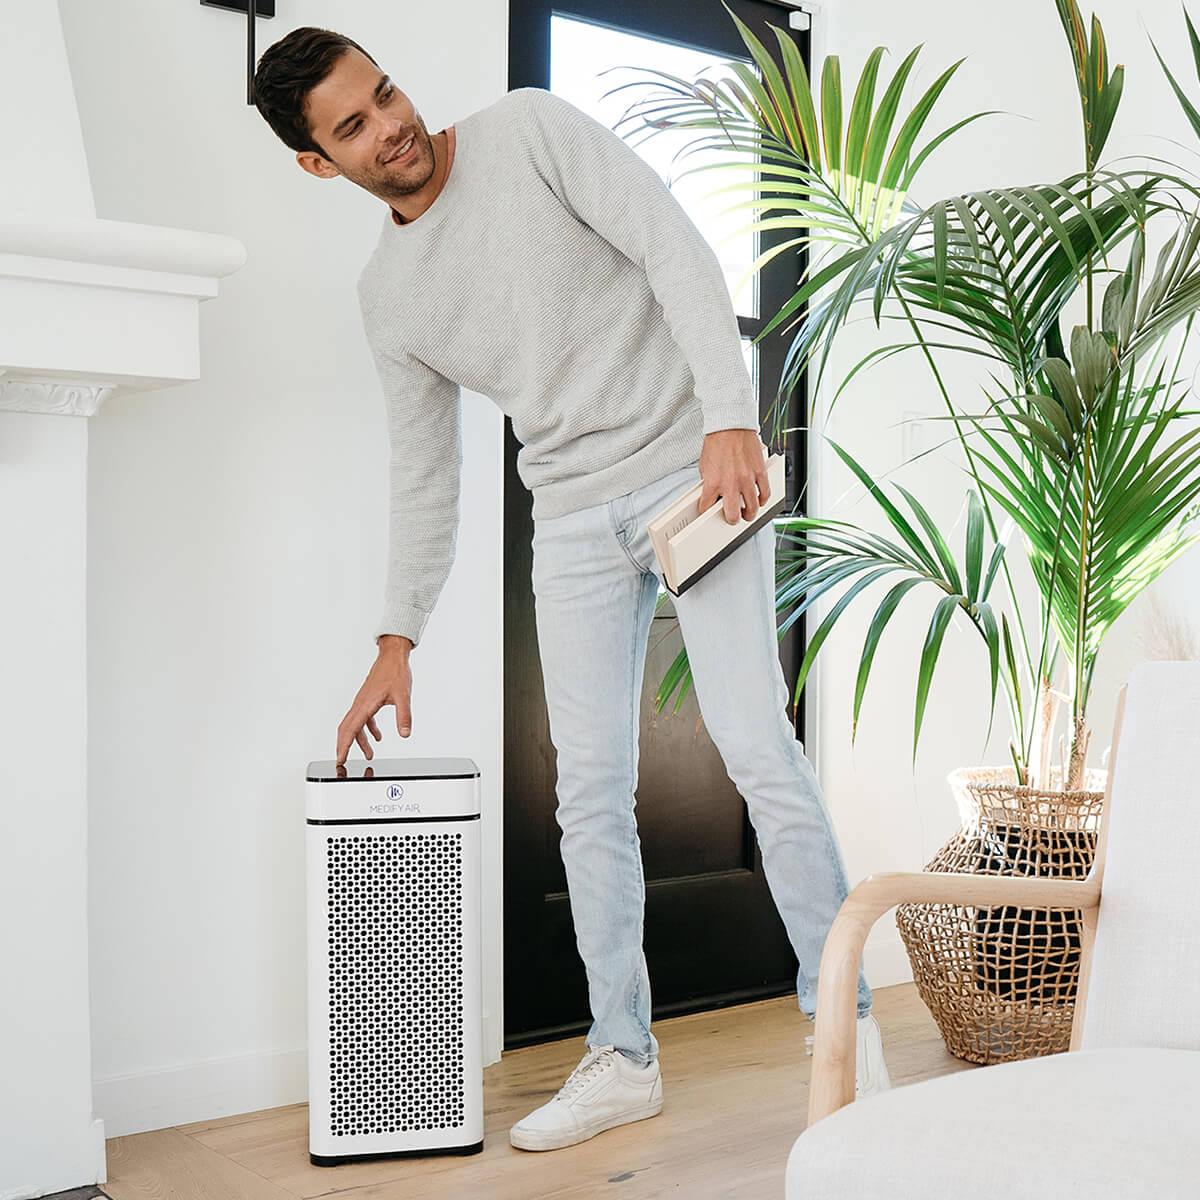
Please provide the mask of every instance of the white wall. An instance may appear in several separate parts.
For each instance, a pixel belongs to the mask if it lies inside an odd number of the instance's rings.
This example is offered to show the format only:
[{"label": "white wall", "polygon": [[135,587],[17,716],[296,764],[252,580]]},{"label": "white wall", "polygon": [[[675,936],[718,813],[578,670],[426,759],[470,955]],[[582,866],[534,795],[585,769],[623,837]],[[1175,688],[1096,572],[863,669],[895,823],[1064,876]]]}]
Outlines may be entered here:
[{"label": "white wall", "polygon": [[[336,728],[373,660],[385,569],[387,452],[382,398],[360,326],[354,285],[387,210],[348,183],[312,180],[245,100],[245,18],[192,2],[62,0],[61,7],[99,216],[231,233],[248,246],[249,263],[202,312],[202,379],[191,386],[110,401],[91,427],[89,539],[91,952],[96,1106],[109,1136],[305,1098],[303,777],[307,761],[334,756]],[[489,400],[465,396],[463,524],[456,567],[414,660],[414,733],[403,742],[385,719],[377,756],[468,755],[483,769],[486,895],[500,892],[502,423]],[[334,26],[367,46],[413,98],[433,131],[490,102],[506,89],[506,7],[476,0],[449,39],[435,7],[288,0],[277,19],[260,21],[259,50],[300,24]],[[489,903],[485,918],[485,1047],[495,1058],[501,1038],[500,907]]]},{"label": "white wall", "polygon": [[4,586],[0,588],[3,682],[0,692],[0,751],[4,764],[0,801],[0,910],[4,915],[0,933],[4,982],[0,989],[0,1197],[42,1194],[102,1177],[103,1127],[93,1124],[87,1017],[88,951],[86,855],[86,699],[84,683],[86,588],[85,580],[87,419],[6,412],[0,414],[0,545],[3,549]]},{"label": "white wall", "polygon": [[[86,487],[88,419],[0,411],[0,791],[0,1162],[0,1197],[29,1195],[98,1179],[103,1163],[103,1127],[92,1120],[87,1016],[88,956],[86,845],[87,720],[84,666],[86,655]],[[0,79],[0,211],[79,219],[94,216],[81,134],[70,87],[57,9],[0,0],[0,28],[16,37],[22,52],[8,54]]]},{"label": "white wall", "polygon": [[[855,676],[867,626],[882,592],[873,603],[860,599],[826,646],[818,684],[816,757],[843,843],[852,881],[882,870],[918,870],[949,837],[960,820],[944,778],[956,766],[1008,762],[1006,708],[999,696],[995,733],[986,746],[987,662],[984,646],[963,621],[949,631],[933,686],[915,770],[911,766],[914,695],[920,649],[933,605],[915,606],[911,594],[900,611],[904,634],[880,648],[864,705],[856,749],[851,748],[850,728]],[[938,130],[973,111],[997,109],[1009,114],[987,118],[947,144],[918,177],[915,199],[922,203],[974,188],[1051,181],[1081,167],[1080,118],[1070,55],[1052,0],[1015,0],[1001,9],[935,0],[900,6],[880,0],[832,0],[817,28],[819,61],[827,50],[841,55],[844,80],[856,80],[870,48],[885,44],[887,78],[912,47],[925,43],[911,88],[923,91],[950,62],[967,55],[929,127]],[[1133,5],[1104,0],[1095,6],[1105,27],[1112,61],[1126,64],[1125,97],[1106,155],[1158,154],[1196,167],[1196,143],[1152,54],[1148,30],[1187,79],[1191,68],[1179,6],[1162,0]],[[876,473],[891,470],[905,453],[902,418],[945,411],[926,365],[914,355],[860,375],[835,408],[828,432]],[[1098,766],[1110,739],[1116,692],[1135,662],[1146,657],[1154,599],[1175,615],[1188,616],[1200,577],[1200,559],[1193,550],[1127,611],[1100,653],[1091,707],[1091,763]],[[925,502],[961,554],[965,487],[956,460],[931,458],[893,477]],[[820,510],[882,528],[848,472],[821,457]],[[878,923],[867,947],[867,977],[874,987],[910,977],[895,923],[890,917]],[[897,325],[882,340],[869,320],[846,332],[839,357],[843,370],[869,348],[904,336]],[[979,411],[976,373],[961,366],[949,368],[952,393],[961,405]],[[945,425],[909,427],[916,448],[945,440]],[[1011,563],[1023,559],[1017,540],[1008,554]]]}]

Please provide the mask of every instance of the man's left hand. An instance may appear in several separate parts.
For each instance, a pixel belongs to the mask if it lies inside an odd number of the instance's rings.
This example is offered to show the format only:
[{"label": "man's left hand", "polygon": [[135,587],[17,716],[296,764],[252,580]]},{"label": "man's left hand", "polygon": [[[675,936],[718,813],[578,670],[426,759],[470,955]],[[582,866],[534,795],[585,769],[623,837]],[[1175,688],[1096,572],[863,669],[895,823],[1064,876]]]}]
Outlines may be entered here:
[{"label": "man's left hand", "polygon": [[702,482],[702,490],[699,508],[704,513],[719,497],[723,504],[723,517],[728,524],[736,524],[744,516],[747,521],[754,520],[760,506],[768,500],[770,493],[766,465],[758,433],[750,430],[733,429],[712,432],[704,437],[699,465]]}]

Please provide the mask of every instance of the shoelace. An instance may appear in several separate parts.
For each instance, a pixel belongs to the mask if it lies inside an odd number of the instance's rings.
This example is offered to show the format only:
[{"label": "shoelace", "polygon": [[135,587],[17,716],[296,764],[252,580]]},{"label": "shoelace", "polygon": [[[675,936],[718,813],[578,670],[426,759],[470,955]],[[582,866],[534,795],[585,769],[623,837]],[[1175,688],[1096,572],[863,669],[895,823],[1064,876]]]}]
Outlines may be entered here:
[{"label": "shoelace", "polygon": [[557,1098],[565,1100],[580,1090],[602,1069],[604,1056],[612,1052],[606,1048],[597,1048],[589,1051],[581,1062],[571,1073],[557,1094]]}]

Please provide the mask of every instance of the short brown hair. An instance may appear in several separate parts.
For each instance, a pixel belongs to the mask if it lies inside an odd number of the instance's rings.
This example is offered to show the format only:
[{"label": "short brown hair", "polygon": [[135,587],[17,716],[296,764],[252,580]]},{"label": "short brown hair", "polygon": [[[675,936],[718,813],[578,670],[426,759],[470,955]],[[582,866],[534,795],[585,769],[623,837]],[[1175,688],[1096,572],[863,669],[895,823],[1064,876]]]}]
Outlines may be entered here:
[{"label": "short brown hair", "polygon": [[373,57],[355,41],[342,34],[316,27],[301,27],[294,30],[268,48],[259,59],[253,83],[254,105],[285,145],[298,152],[314,152],[328,157],[312,137],[305,111],[307,94],[329,74],[338,58],[351,49],[358,50],[378,66]]}]

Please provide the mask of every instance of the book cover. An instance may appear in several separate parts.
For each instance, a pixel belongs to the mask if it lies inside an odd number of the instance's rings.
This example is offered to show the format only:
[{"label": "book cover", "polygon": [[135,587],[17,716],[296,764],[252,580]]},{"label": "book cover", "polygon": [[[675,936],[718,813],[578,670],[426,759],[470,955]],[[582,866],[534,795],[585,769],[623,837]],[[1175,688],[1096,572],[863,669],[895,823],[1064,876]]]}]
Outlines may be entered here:
[{"label": "book cover", "polygon": [[770,495],[765,507],[760,508],[753,521],[741,520],[732,526],[725,521],[721,501],[714,502],[703,514],[698,510],[703,484],[696,484],[650,521],[647,529],[661,569],[666,587],[674,595],[679,596],[783,510],[786,500],[784,456],[772,453],[766,460]]}]

